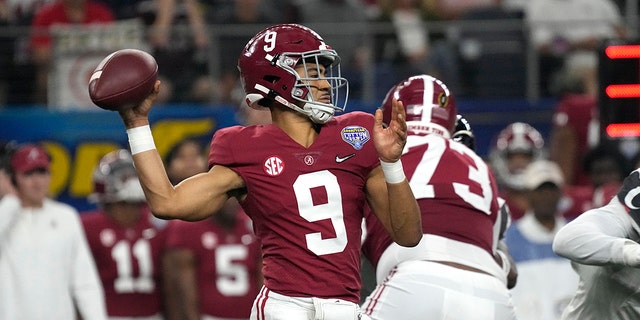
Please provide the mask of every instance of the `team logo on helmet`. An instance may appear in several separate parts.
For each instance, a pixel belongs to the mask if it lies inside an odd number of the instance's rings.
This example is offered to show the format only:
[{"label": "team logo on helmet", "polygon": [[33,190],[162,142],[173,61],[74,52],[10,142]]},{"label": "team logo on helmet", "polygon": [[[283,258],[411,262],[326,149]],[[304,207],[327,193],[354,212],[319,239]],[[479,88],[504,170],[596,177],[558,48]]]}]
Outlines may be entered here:
[{"label": "team logo on helmet", "polygon": [[362,149],[365,143],[370,140],[370,135],[367,129],[363,127],[359,126],[349,126],[342,129],[341,134],[343,140],[353,146],[357,150]]},{"label": "team logo on helmet", "polygon": [[440,92],[437,98],[437,99],[439,106],[444,108],[447,107],[449,101],[449,97],[447,93],[445,92]]}]

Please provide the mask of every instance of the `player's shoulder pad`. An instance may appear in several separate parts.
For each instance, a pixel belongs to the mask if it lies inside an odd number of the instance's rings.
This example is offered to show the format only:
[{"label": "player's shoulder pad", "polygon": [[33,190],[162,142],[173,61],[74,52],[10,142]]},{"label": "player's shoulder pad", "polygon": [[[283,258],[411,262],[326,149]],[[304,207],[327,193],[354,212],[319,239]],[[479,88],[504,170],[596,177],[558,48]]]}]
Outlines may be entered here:
[{"label": "player's shoulder pad", "polygon": [[365,126],[373,126],[374,116],[371,114],[366,112],[360,111],[352,111],[347,113],[334,117],[335,121],[340,125],[344,124],[349,125],[353,125],[357,124]]}]

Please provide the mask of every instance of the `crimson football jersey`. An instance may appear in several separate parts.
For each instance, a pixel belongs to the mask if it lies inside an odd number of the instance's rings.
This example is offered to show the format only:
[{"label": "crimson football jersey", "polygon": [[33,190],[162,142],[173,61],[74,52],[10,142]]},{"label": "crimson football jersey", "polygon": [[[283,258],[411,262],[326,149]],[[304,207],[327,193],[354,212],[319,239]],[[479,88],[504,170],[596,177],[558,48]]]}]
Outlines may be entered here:
[{"label": "crimson football jersey", "polygon": [[361,286],[359,274],[361,224],[366,197],[364,190],[367,177],[371,171],[379,165],[378,155],[372,141],[373,115],[362,112],[352,112],[336,117],[321,127],[318,137],[310,147],[301,146],[275,125],[224,128],[217,131],[212,140],[209,165],[223,165],[237,172],[244,180],[248,195],[241,204],[246,213],[252,218],[256,234],[262,243],[263,263],[263,273],[266,287],[275,292],[289,296],[304,297],[337,298],[357,303]]},{"label": "crimson football jersey", "polygon": [[243,211],[239,211],[235,227],[231,230],[227,230],[219,226],[211,218],[195,222],[189,222],[178,220],[171,220],[167,227],[167,249],[176,248],[191,250],[197,263],[196,276],[198,288],[199,306],[201,313],[218,318],[249,318],[252,304],[259,290],[260,278],[260,252],[259,243],[252,231],[250,221]]},{"label": "crimson football jersey", "polygon": [[153,216],[145,209],[140,219],[135,226],[129,228],[120,226],[106,214],[101,211],[95,211],[82,214],[81,218],[85,231],[104,289],[108,315],[112,317],[135,317],[156,315],[162,313],[162,285],[160,281],[161,273],[161,255],[165,241],[163,229],[152,223]]},{"label": "crimson football jersey", "polygon": [[[493,256],[494,240],[494,225],[499,213],[498,193],[494,177],[485,162],[471,150],[459,143],[433,134],[424,136],[408,136],[402,160],[405,173],[420,207],[422,219],[422,229],[424,234],[431,234],[471,244],[483,249]],[[393,242],[379,220],[367,213],[367,234],[363,246],[363,253],[376,267],[383,252]]]}]

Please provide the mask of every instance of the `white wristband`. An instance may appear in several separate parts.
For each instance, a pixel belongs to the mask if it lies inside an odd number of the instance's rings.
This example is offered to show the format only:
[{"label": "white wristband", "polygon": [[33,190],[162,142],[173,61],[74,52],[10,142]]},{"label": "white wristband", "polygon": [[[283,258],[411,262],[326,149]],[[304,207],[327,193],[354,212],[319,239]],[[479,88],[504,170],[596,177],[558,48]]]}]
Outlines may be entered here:
[{"label": "white wristband", "polygon": [[146,151],[151,150],[156,148],[151,131],[150,126],[148,125],[132,128],[126,130],[132,155]]},{"label": "white wristband", "polygon": [[400,183],[406,179],[401,160],[394,162],[387,162],[380,160],[381,166],[386,182],[391,184]]}]

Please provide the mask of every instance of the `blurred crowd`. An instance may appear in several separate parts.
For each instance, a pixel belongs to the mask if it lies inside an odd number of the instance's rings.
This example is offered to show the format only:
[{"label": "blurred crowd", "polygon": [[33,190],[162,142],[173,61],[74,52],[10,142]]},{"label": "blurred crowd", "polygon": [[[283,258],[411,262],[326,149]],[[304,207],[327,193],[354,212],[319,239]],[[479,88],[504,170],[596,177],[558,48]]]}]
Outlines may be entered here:
[{"label": "blurred crowd", "polygon": [[[165,90],[159,101],[169,103],[238,103],[242,96],[237,76],[236,57],[250,36],[266,24],[285,23],[307,24],[322,33],[346,61],[344,73],[351,83],[351,96],[357,99],[382,100],[379,94],[404,77],[418,73],[428,73],[446,81],[458,96],[490,96],[505,97],[557,96],[565,88],[561,71],[569,65],[579,65],[582,76],[590,78],[587,91],[596,86],[595,67],[597,49],[606,41],[634,41],[637,36],[637,12],[628,12],[638,8],[626,0],[600,0],[578,1],[538,0],[534,1],[500,0],[449,1],[441,0],[273,0],[223,0],[209,1],[187,0],[33,0],[15,1],[0,1],[0,69],[0,105],[14,106],[53,103],[56,93],[47,92],[50,88],[57,89],[61,81],[50,79],[62,61],[56,59],[54,28],[62,26],[103,26],[125,21],[136,21],[143,34],[143,47],[152,52],[158,61]],[[85,55],[96,50],[87,44]],[[532,51],[536,61],[527,58]],[[68,38],[57,41],[74,41]]]}]

